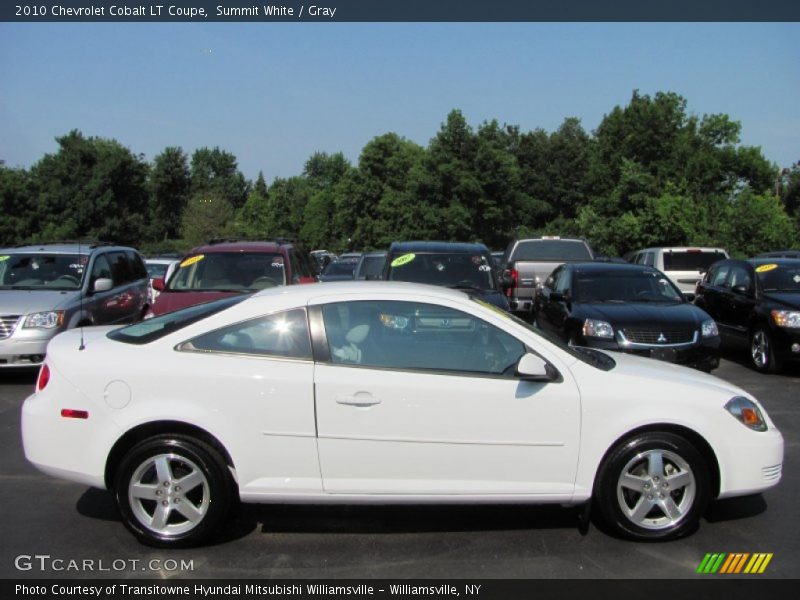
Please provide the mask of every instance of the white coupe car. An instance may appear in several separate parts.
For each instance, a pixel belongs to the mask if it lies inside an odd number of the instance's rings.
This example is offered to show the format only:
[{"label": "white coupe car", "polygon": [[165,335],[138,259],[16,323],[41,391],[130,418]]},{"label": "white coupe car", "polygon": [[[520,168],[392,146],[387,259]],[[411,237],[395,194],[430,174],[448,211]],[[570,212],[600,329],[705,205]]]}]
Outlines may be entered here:
[{"label": "white coupe car", "polygon": [[639,540],[667,540],[693,530],[710,499],[757,493],[776,484],[782,475],[783,439],[759,403],[747,392],[712,376],[654,360],[567,346],[546,338],[519,320],[463,293],[438,287],[386,282],[351,282],[276,288],[196,306],[122,328],[86,328],[82,350],[79,330],[65,332],[52,340],[34,392],[23,404],[22,429],[26,457],[43,472],[114,492],[125,525],[145,544],[168,547],[198,544],[220,529],[239,498],[244,502],[363,503],[557,503],[572,505],[593,501],[595,513],[620,535]]}]

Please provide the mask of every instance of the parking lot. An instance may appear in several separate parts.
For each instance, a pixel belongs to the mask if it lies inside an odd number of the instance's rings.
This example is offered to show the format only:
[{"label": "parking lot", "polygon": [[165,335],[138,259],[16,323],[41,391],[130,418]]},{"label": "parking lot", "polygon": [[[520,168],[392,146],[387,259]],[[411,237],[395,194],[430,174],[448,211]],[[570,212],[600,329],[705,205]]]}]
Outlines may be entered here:
[{"label": "parking lot", "polygon": [[110,493],[44,476],[25,462],[21,446],[19,417],[21,403],[34,387],[35,373],[0,372],[0,500],[1,577],[83,577],[314,578],[551,578],[691,578],[707,552],[774,552],[764,577],[797,577],[800,572],[800,521],[797,517],[798,480],[796,474],[800,436],[800,375],[760,375],[744,365],[744,357],[728,354],[715,374],[746,389],[761,400],[786,439],[786,453],[781,484],[764,495],[718,502],[711,506],[698,532],[687,538],[666,544],[637,544],[612,538],[591,525],[580,529],[576,510],[552,506],[359,507],[271,506],[245,506],[227,534],[229,538],[212,547],[180,551],[159,551],[140,546],[119,522]]}]

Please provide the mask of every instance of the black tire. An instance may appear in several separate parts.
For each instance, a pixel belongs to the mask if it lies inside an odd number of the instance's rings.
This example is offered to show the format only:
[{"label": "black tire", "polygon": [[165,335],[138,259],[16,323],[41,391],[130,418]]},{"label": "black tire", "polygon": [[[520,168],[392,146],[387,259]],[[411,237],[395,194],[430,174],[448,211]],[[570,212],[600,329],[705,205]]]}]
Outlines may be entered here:
[{"label": "black tire", "polygon": [[[236,494],[232,479],[223,458],[213,447],[195,438],[176,434],[156,436],[138,443],[123,458],[117,471],[114,483],[114,493],[120,514],[125,525],[142,544],[161,548],[174,548],[196,546],[209,540],[225,520],[234,504]],[[138,484],[147,496],[136,497],[133,484]],[[163,526],[156,522],[157,512],[164,517]],[[186,481],[185,490],[180,487],[181,480]],[[167,470],[158,470],[167,465]],[[191,474],[192,480],[186,479]]]},{"label": "black tire", "polygon": [[781,365],[775,354],[773,341],[767,328],[762,325],[756,325],[751,331],[749,341],[750,363],[754,369],[762,373],[775,373],[780,371]]},{"label": "black tire", "polygon": [[[611,533],[637,541],[665,541],[680,537],[695,530],[710,500],[710,472],[704,458],[693,445],[681,436],[664,432],[648,432],[636,435],[620,443],[607,455],[598,472],[593,499],[597,514]],[[633,476],[626,481],[641,481],[641,488],[635,490],[622,485],[623,472]],[[659,453],[661,457],[661,469],[657,469]]]}]

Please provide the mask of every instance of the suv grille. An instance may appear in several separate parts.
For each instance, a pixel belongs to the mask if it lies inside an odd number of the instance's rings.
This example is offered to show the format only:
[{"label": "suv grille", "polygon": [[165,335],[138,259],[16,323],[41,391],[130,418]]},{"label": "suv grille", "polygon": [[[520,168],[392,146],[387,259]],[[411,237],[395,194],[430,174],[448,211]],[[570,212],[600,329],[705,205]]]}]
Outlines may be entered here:
[{"label": "suv grille", "polygon": [[694,330],[650,330],[624,329],[623,333],[626,339],[633,343],[650,344],[656,346],[662,344],[670,344],[689,343],[693,341],[694,335]]},{"label": "suv grille", "polygon": [[0,318],[0,339],[4,339],[9,337],[13,331],[16,325],[20,318],[19,314],[15,316],[7,315],[2,315]]}]

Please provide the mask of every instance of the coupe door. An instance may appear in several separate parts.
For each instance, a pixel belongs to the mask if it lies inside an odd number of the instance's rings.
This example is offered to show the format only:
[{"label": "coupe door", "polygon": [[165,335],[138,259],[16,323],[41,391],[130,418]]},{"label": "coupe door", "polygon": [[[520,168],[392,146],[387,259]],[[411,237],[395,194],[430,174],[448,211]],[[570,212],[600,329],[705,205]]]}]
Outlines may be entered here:
[{"label": "coupe door", "polygon": [[315,381],[319,456],[325,492],[334,493],[436,494],[572,494],[577,463],[579,430],[579,394],[568,372],[559,382],[526,382],[513,377],[514,366],[526,349],[521,342],[500,328],[470,314],[439,305],[389,301],[330,303],[321,310],[329,360],[316,366]]}]

